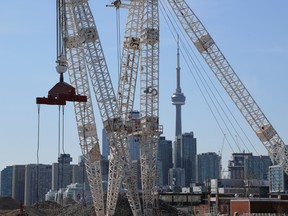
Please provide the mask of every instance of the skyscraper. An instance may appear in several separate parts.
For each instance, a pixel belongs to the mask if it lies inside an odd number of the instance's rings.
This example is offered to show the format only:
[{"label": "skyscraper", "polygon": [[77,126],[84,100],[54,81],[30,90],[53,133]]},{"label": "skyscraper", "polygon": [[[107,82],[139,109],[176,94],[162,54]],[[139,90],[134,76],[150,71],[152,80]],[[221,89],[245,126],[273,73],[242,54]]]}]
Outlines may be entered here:
[{"label": "skyscraper", "polygon": [[196,183],[197,173],[197,162],[196,164],[197,156],[197,141],[195,137],[193,132],[187,132],[182,134],[182,167],[185,171],[185,186],[190,186],[191,183]]},{"label": "skyscraper", "polygon": [[70,162],[72,161],[72,157],[71,159],[70,154],[60,154],[60,156],[58,159],[58,163],[53,163],[52,166],[52,190],[59,190],[60,188],[64,188],[72,182],[72,168],[70,164]]},{"label": "skyscraper", "polygon": [[159,180],[158,184],[162,186],[167,185],[168,185],[168,179],[169,169],[172,168],[173,164],[172,163],[172,141],[164,139],[166,138],[164,137],[160,137],[158,145],[158,164],[157,162],[158,167],[157,168],[159,177],[158,181]]},{"label": "skyscraper", "polygon": [[15,165],[13,166],[12,175],[12,198],[13,198],[19,201],[24,201],[25,185],[25,165]]},{"label": "skyscraper", "polygon": [[105,159],[108,159],[109,153],[109,146],[107,137],[105,129],[103,127],[102,132],[102,157],[103,155]]},{"label": "skyscraper", "polygon": [[202,183],[206,181],[206,180],[215,179],[219,179],[220,177],[221,172],[220,169],[221,157],[214,152],[210,152],[206,153],[203,153],[197,156],[197,162],[198,172],[197,183]]},{"label": "skyscraper", "polygon": [[254,157],[252,153],[233,153],[232,155],[233,159],[228,162],[228,168],[231,180],[232,179],[243,179],[247,180],[251,179],[268,180],[268,176],[269,168],[272,164],[271,159],[267,156],[255,156]]},{"label": "skyscraper", "polygon": [[45,199],[45,194],[51,189],[52,181],[52,167],[51,165],[35,164],[30,164],[25,166],[25,190],[24,205],[29,206],[33,204],[38,201],[44,201]]},{"label": "skyscraper", "polygon": [[171,101],[172,99],[172,104],[176,106],[176,119],[175,136],[175,140],[173,150],[173,166],[174,168],[178,168],[182,167],[181,160],[181,156],[182,149],[181,151],[182,143],[181,137],[182,135],[182,131],[181,112],[181,106],[185,104],[185,97],[181,90],[180,83],[180,61],[179,44],[179,40],[178,38],[177,49],[177,59],[176,78],[177,82],[176,83],[177,87],[176,88],[176,92],[172,94]]},{"label": "skyscraper", "polygon": [[2,170],[1,173],[1,177],[0,194],[2,196],[7,196],[11,197],[12,195],[12,172],[13,168],[12,166],[8,166]]},{"label": "skyscraper", "polygon": [[288,189],[288,175],[284,173],[284,172],[280,165],[274,165],[269,167],[269,184],[270,182],[269,188],[269,192],[272,193],[287,193]]}]

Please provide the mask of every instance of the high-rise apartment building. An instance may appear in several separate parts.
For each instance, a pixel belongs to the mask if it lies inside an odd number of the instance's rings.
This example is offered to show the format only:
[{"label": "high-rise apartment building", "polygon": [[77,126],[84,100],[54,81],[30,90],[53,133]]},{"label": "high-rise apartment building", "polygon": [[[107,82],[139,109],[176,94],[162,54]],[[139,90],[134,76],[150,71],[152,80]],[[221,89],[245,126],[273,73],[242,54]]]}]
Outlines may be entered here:
[{"label": "high-rise apartment building", "polygon": [[59,190],[60,188],[64,188],[72,182],[72,168],[70,164],[70,162],[72,161],[72,157],[71,159],[70,154],[60,154],[60,156],[58,159],[58,163],[53,163],[52,166],[52,190]]},{"label": "high-rise apartment building", "polygon": [[195,137],[193,132],[188,132],[190,133],[186,133],[182,134],[182,141],[183,145],[182,152],[182,167],[185,171],[185,184],[186,186],[190,186],[191,183],[196,183],[197,173],[197,161],[196,163],[197,157],[197,141]]},{"label": "high-rise apartment building", "polygon": [[183,168],[173,168],[169,169],[169,175],[168,182],[171,187],[172,185],[172,189],[175,191],[176,191],[180,188],[185,186],[185,180],[186,182],[185,176],[185,172]]},{"label": "high-rise apartment building", "polygon": [[158,164],[157,162],[158,168],[157,166],[158,174],[158,184],[162,186],[168,185],[168,179],[169,169],[173,167],[172,158],[172,141],[170,140],[166,140],[165,137],[160,137],[158,145]]},{"label": "high-rise apartment building", "polygon": [[78,164],[71,165],[72,173],[72,183],[78,183],[88,185],[88,180],[86,171],[84,162],[84,158],[85,157],[81,156],[79,158]]},{"label": "high-rise apartment building", "polygon": [[269,156],[255,156],[254,157],[252,153],[234,153],[232,154],[232,158],[233,159],[228,162],[228,169],[230,176],[231,179],[243,179],[247,180],[251,179],[268,180],[268,176],[269,168],[272,164],[271,160]]},{"label": "high-rise apartment building", "polygon": [[109,154],[109,146],[107,137],[105,129],[103,127],[102,132],[102,155],[107,161]]},{"label": "high-rise apartment building", "polygon": [[25,184],[25,165],[14,165],[12,169],[12,198],[13,198],[19,201],[24,202]]},{"label": "high-rise apartment building", "polygon": [[38,201],[44,201],[45,199],[45,194],[51,189],[52,183],[52,167],[51,165],[35,164],[30,164],[25,166],[25,191],[24,204],[25,206],[29,206],[37,202]]},{"label": "high-rise apartment building", "polygon": [[215,179],[219,179],[222,177],[220,176],[221,172],[220,167],[221,163],[221,157],[217,154],[214,152],[207,152],[209,153],[204,153],[197,155],[197,164],[198,172],[197,183],[202,183],[208,180]]},{"label": "high-rise apartment building", "polygon": [[280,165],[274,165],[269,167],[269,184],[270,182],[269,188],[269,192],[278,194],[281,193],[286,193],[287,195],[288,189],[288,175],[284,173],[284,172]]},{"label": "high-rise apartment building", "polygon": [[13,168],[12,166],[8,166],[2,170],[1,173],[1,179],[0,192],[0,196],[7,196],[12,197],[12,174]]}]

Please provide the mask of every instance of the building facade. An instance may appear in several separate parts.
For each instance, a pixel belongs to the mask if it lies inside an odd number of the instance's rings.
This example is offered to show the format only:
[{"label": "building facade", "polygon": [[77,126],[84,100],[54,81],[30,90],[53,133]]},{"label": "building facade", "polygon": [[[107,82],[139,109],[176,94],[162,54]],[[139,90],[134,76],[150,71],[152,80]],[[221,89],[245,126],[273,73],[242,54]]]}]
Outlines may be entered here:
[{"label": "building facade", "polygon": [[52,190],[59,190],[60,188],[64,188],[72,182],[72,168],[70,164],[72,160],[72,159],[70,156],[70,154],[60,154],[59,158],[58,159],[58,163],[53,163],[52,166]]},{"label": "building facade", "polygon": [[172,190],[176,192],[179,189],[181,192],[181,188],[185,186],[185,180],[186,182],[185,174],[185,170],[182,168],[172,168],[170,169],[169,170],[169,174],[168,183],[171,187],[172,185]]},{"label": "building facade", "polygon": [[166,140],[165,137],[160,137],[158,145],[158,161],[157,165],[158,175],[158,185],[163,186],[168,185],[168,179],[169,169],[173,167],[172,158],[172,141],[170,140]]},{"label": "building facade", "polygon": [[231,179],[243,179],[247,180],[251,179],[266,180],[268,179],[269,166],[273,165],[269,157],[270,156],[255,156],[254,157],[252,153],[234,153],[232,154],[232,158],[233,159],[228,162],[228,168],[229,174]]},{"label": "building facade", "polygon": [[102,155],[107,161],[109,154],[109,146],[107,137],[105,129],[102,129]]},{"label": "building facade", "polygon": [[195,137],[193,132],[188,132],[190,133],[186,133],[182,134],[182,146],[183,144],[182,153],[182,167],[185,171],[185,186],[190,186],[191,183],[196,183],[197,179],[197,171],[198,173],[197,166],[197,141]]},{"label": "building facade", "polygon": [[25,165],[14,165],[12,169],[12,198],[20,202],[24,202],[25,184]]},{"label": "building facade", "polygon": [[287,193],[288,191],[288,176],[284,172],[280,165],[274,165],[269,167],[269,181],[270,183],[269,188],[269,192],[272,193],[276,194],[281,193]]},{"label": "building facade", "polygon": [[209,153],[204,153],[197,155],[197,164],[198,170],[197,183],[202,183],[206,181],[206,180],[215,179],[219,179],[222,177],[220,176],[221,172],[220,168],[221,162],[221,157],[217,154],[214,152],[207,152]]},{"label": "building facade", "polygon": [[8,166],[2,170],[1,173],[1,179],[0,192],[0,196],[7,196],[12,197],[12,174],[13,168],[12,166]]},{"label": "building facade", "polygon": [[24,204],[25,206],[29,206],[37,202],[38,201],[44,201],[45,199],[45,194],[51,189],[52,183],[52,165],[34,164],[30,164],[25,166],[25,191]]}]

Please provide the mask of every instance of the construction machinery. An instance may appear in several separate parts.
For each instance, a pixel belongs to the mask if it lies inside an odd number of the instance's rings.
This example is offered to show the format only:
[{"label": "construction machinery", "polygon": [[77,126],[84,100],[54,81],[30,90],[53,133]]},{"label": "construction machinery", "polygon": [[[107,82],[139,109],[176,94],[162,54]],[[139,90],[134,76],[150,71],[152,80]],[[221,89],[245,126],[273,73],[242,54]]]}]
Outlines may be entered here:
[{"label": "construction machinery", "polygon": [[[85,160],[85,164],[96,213],[98,215],[114,215],[120,186],[123,183],[133,215],[145,215],[149,216],[153,214],[155,188],[157,176],[156,171],[157,146],[161,128],[159,124],[159,17],[157,0],[130,0],[128,6],[128,15],[120,64],[120,72],[117,95],[114,91],[97,29],[87,0],[57,0],[58,42],[57,69],[60,74],[60,83],[63,83],[63,74],[67,67],[72,88],[69,87],[59,94],[59,90],[50,92],[48,98],[37,99],[39,104],[59,104],[63,105],[68,101],[73,101],[81,149]],[[167,0],[172,8],[187,34],[248,122],[270,154],[272,159],[282,166],[285,172],[288,173],[287,159],[288,153],[284,143],[242,83],[212,38],[186,2],[182,0]],[[101,171],[101,157],[90,87],[90,82],[94,93],[108,141],[110,150],[107,202],[105,207]],[[135,176],[135,165],[131,163],[129,154],[128,141],[128,136],[138,136],[140,145],[140,156],[142,187],[143,210],[141,206]],[[130,114],[133,110],[138,70],[140,70],[140,119],[132,119]],[[113,5],[117,8],[121,7],[121,1],[113,1]]]},{"label": "construction machinery", "polygon": [[288,174],[288,151],[285,144],[259,107],[248,91],[231,66],[211,36],[185,0],[168,0],[168,1],[180,23],[190,39],[213,72],[246,120],[256,134],[267,150],[272,160],[281,166],[286,174]]}]

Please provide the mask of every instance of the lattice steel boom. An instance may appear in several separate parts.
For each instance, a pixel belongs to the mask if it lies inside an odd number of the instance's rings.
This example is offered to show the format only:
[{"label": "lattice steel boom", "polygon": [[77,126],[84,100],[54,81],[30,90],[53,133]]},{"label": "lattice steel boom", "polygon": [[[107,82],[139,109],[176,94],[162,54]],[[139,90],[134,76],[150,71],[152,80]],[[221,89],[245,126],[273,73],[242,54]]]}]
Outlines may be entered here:
[{"label": "lattice steel boom", "polygon": [[170,5],[182,26],[191,40],[207,63],[224,88],[238,108],[251,127],[262,142],[268,151],[272,160],[273,160],[282,167],[285,173],[288,174],[288,151],[285,144],[259,107],[235,72],[214,41],[201,22],[186,2],[185,0],[168,0]]},{"label": "lattice steel boom", "polygon": [[154,201],[153,193],[156,185],[157,175],[156,171],[157,157],[157,148],[160,134],[159,131],[159,21],[158,0],[148,0],[144,2],[141,20],[141,42],[140,75],[140,105],[141,123],[140,146],[141,176],[142,180],[143,204],[143,211],[145,216],[152,215],[153,211]]},{"label": "lattice steel boom", "polygon": [[137,191],[135,179],[131,177],[133,171],[129,159],[129,155],[127,149],[127,135],[112,84],[103,52],[96,26],[87,0],[66,0],[67,7],[66,16],[70,22],[67,22],[67,31],[64,37],[66,41],[67,48],[70,80],[76,86],[77,91],[85,93],[89,96],[88,104],[85,106],[75,103],[75,111],[82,151],[85,158],[85,162],[94,203],[97,215],[105,215],[104,207],[100,158],[100,154],[95,122],[89,90],[88,79],[88,73],[90,78],[108,140],[110,149],[109,172],[106,215],[114,215],[120,187],[122,180],[125,186],[127,195],[132,211],[134,215],[141,215],[140,201]]}]

